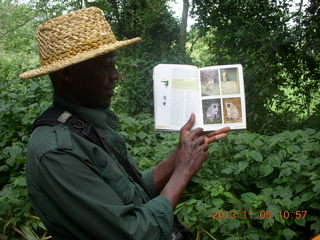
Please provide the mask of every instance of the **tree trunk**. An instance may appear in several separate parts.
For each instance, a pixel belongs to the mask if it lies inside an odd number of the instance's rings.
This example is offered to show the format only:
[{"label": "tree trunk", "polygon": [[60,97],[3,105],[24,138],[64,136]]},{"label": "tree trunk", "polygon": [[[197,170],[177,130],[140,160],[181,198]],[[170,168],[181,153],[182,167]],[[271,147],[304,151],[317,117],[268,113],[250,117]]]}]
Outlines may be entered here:
[{"label": "tree trunk", "polygon": [[178,45],[180,49],[183,53],[185,52],[186,44],[186,34],[187,24],[188,16],[189,4],[189,0],[183,0],[183,8],[181,22],[180,30],[179,41],[179,45]]}]

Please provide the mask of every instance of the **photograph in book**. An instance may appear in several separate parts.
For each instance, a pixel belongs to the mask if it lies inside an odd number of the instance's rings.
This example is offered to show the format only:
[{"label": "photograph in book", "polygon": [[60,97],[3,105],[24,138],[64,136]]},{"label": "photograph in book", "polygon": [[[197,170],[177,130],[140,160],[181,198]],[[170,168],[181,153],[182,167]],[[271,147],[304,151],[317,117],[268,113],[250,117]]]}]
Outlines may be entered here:
[{"label": "photograph in book", "polygon": [[240,94],[240,87],[239,80],[238,69],[236,68],[227,68],[223,69],[220,69],[221,81],[221,90],[222,94],[226,95],[227,94]]},{"label": "photograph in book", "polygon": [[232,129],[246,129],[246,123],[245,98],[242,66],[239,64],[215,66],[207,67],[198,69],[197,67],[190,65],[168,64],[158,64],[153,70],[155,126],[156,130],[169,131],[179,131],[183,125],[187,122],[193,112],[197,118],[193,128],[201,127],[206,131],[212,131],[223,127],[228,126]]},{"label": "photograph in book", "polygon": [[217,69],[212,69],[210,70],[206,70],[200,71],[201,86],[201,90],[202,96],[210,96],[219,95],[220,93],[219,78]]},{"label": "photograph in book", "polygon": [[224,122],[227,123],[231,123],[242,122],[241,100],[240,98],[239,98],[225,98],[223,99],[224,117]]},{"label": "photograph in book", "polygon": [[220,123],[221,125],[222,121],[221,103],[220,99],[207,99],[202,101],[203,113],[206,113],[204,114],[203,115],[203,120],[204,124],[215,124]]}]

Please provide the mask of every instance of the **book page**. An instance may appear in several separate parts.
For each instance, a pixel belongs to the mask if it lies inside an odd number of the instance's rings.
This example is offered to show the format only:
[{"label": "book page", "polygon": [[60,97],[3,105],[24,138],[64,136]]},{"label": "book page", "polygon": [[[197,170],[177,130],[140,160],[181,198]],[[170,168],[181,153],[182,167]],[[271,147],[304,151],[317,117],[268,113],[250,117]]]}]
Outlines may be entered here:
[{"label": "book page", "polygon": [[201,108],[203,112],[203,122],[205,131],[215,130],[223,127],[228,126],[232,129],[246,129],[246,119],[245,100],[242,65],[238,64],[233,65],[225,65],[203,68],[199,69],[200,73],[201,91]]},{"label": "book page", "polygon": [[198,78],[198,70],[196,67],[188,65],[160,64],[155,67],[153,73],[154,88],[155,120],[155,126],[157,130],[179,131],[183,125],[187,122],[192,112],[196,114],[196,122],[193,128],[202,126],[202,112],[200,106],[200,82]]}]

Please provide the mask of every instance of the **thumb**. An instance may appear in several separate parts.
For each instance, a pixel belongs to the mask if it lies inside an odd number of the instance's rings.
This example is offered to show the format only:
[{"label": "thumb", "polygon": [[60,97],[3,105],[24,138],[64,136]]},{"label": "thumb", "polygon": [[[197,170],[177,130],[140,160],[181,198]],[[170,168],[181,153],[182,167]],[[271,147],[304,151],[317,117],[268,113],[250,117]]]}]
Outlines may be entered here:
[{"label": "thumb", "polygon": [[181,131],[191,130],[191,129],[195,122],[195,115],[196,114],[192,113],[188,121],[181,129]]}]

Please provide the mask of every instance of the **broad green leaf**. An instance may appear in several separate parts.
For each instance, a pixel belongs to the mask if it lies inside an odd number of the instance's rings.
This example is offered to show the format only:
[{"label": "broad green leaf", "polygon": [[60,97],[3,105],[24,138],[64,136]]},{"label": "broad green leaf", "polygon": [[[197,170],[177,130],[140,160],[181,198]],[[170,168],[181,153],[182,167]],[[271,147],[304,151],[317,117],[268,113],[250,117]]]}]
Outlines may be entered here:
[{"label": "broad green leaf", "polygon": [[279,192],[279,194],[282,198],[287,199],[291,199],[291,198],[293,194],[292,193],[292,189],[291,191],[290,187],[285,187],[279,186],[276,188]]},{"label": "broad green leaf", "polygon": [[268,219],[264,219],[262,220],[263,222],[263,228],[266,230],[274,225],[275,220],[272,218]]},{"label": "broad green leaf", "polygon": [[238,167],[237,172],[239,173],[248,167],[249,163],[246,161],[241,161],[238,163]]},{"label": "broad green leaf", "polygon": [[259,151],[253,150],[249,153],[252,158],[258,162],[262,162],[263,161],[263,157]]},{"label": "broad green leaf", "polygon": [[220,172],[227,174],[231,174],[233,172],[233,168],[229,167],[224,169]]},{"label": "broad green leaf", "polygon": [[289,240],[296,236],[296,233],[290,229],[289,228],[285,228],[282,233],[282,234],[285,238],[285,239]]},{"label": "broad green leaf", "polygon": [[313,191],[316,193],[320,194],[320,180],[315,181],[311,182],[314,184]]},{"label": "broad green leaf", "polygon": [[262,164],[260,167],[260,172],[263,177],[267,176],[272,173],[274,168],[270,165],[268,164]]},{"label": "broad green leaf", "polygon": [[241,200],[247,203],[252,203],[256,198],[257,197],[256,194],[255,194],[251,192],[249,192],[241,194]]},{"label": "broad green leaf", "polygon": [[229,192],[224,192],[223,195],[230,199],[234,199],[233,195]]},{"label": "broad green leaf", "polygon": [[279,178],[280,178],[284,176],[288,176],[292,174],[292,169],[290,168],[284,168],[286,169],[282,169],[279,174]]},{"label": "broad green leaf", "polygon": [[274,154],[270,155],[267,159],[269,163],[270,163],[272,167],[279,168],[281,165],[281,157],[277,154]]},{"label": "broad green leaf", "polygon": [[314,230],[312,231],[319,233],[320,231],[320,219],[318,219],[313,223],[311,224],[310,229],[310,230]]},{"label": "broad green leaf", "polygon": [[223,199],[219,198],[213,198],[212,201],[213,205],[218,208],[220,208],[224,202]]},{"label": "broad green leaf", "polygon": [[306,218],[302,218],[298,219],[294,219],[294,222],[298,225],[304,227],[305,227],[306,222]]}]

